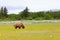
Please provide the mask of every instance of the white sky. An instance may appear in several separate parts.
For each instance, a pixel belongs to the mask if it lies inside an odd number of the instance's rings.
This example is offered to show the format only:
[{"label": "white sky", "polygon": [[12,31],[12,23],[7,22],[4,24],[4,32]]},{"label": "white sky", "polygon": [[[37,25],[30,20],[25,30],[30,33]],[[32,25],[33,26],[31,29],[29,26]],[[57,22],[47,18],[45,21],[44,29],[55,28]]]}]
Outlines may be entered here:
[{"label": "white sky", "polygon": [[34,11],[32,12],[37,11],[44,11],[52,9],[60,9],[60,0],[0,0],[0,8],[2,6],[6,6],[8,8],[8,12],[11,13],[17,13],[23,10],[25,10],[23,9],[27,6],[29,9],[29,11]]}]

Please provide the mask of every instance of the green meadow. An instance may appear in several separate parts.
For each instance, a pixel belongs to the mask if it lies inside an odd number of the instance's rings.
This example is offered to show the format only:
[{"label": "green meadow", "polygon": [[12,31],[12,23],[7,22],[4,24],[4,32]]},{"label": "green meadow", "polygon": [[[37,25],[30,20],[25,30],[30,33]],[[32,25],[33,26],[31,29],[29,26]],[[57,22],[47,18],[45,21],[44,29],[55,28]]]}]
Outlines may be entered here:
[{"label": "green meadow", "polygon": [[35,24],[23,24],[25,25],[25,29],[20,28],[22,29],[14,29],[13,24],[0,24],[0,40],[60,40],[60,23],[37,23]]}]

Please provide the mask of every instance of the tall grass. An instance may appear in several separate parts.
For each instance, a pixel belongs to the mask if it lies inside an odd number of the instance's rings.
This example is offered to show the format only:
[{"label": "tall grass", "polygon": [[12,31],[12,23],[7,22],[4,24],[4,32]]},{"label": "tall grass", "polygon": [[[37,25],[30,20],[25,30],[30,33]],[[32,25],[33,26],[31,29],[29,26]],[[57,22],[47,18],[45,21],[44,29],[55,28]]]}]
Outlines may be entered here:
[{"label": "tall grass", "polygon": [[60,23],[39,23],[37,24],[23,24],[25,25],[25,29],[20,28],[22,29],[14,29],[13,24],[0,24],[0,40],[60,40]]}]

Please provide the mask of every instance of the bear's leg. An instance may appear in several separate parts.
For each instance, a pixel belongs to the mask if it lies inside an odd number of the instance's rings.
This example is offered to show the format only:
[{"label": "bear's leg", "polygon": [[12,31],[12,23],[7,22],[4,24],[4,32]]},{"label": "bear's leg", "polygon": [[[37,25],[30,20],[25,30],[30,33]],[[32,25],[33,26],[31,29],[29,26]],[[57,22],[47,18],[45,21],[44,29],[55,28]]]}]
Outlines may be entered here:
[{"label": "bear's leg", "polygon": [[21,28],[20,26],[19,29]]},{"label": "bear's leg", "polygon": [[17,26],[14,28],[17,29]]},{"label": "bear's leg", "polygon": [[26,27],[22,26],[23,29]]}]

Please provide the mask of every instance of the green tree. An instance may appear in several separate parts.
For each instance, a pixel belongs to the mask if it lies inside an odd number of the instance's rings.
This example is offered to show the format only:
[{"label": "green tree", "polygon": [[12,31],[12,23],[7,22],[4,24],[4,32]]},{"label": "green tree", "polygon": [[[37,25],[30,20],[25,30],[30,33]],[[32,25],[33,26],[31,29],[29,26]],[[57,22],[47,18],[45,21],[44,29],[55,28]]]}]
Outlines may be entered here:
[{"label": "green tree", "polygon": [[4,11],[3,7],[1,7],[0,14],[1,19],[3,16],[4,18],[3,13],[4,15]]},{"label": "green tree", "polygon": [[4,16],[7,17],[8,17],[8,13],[7,15],[8,11],[6,7],[4,7]]},{"label": "green tree", "polygon": [[28,17],[29,16],[28,7],[26,7],[20,14],[21,17],[24,18]]}]

